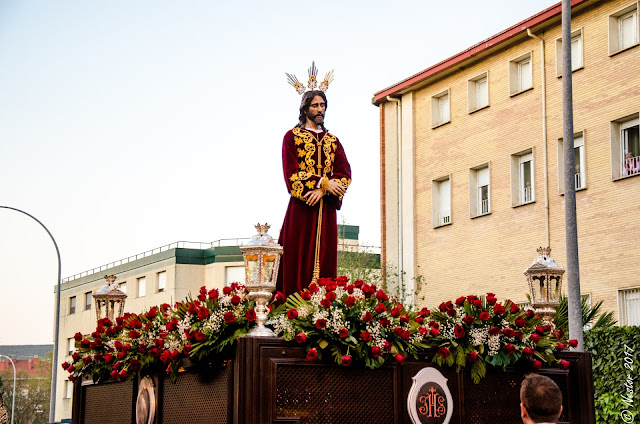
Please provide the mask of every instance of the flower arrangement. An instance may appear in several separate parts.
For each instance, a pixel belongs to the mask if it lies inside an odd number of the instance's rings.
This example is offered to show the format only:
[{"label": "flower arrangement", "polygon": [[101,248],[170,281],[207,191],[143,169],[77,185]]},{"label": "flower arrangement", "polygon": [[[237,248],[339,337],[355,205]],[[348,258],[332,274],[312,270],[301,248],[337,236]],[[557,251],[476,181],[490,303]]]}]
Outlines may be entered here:
[{"label": "flower arrangement", "polygon": [[307,289],[289,296],[283,308],[279,309],[273,324],[275,332],[286,340],[294,340],[298,343],[307,345],[307,360],[319,360],[329,352],[337,364],[350,367],[354,362],[362,364],[369,368],[378,368],[392,357],[401,366],[409,354],[416,355],[417,349],[429,347],[423,343],[426,333],[421,328],[428,311],[412,312],[405,309],[403,305],[389,298],[385,292],[374,285],[369,285],[358,279],[350,285],[348,277],[340,277],[336,279],[320,278],[317,284],[313,283]]},{"label": "flower arrangement", "polygon": [[77,332],[75,338],[77,351],[73,353],[72,362],[63,362],[62,367],[70,373],[69,379],[73,380],[82,375],[91,375],[94,381],[102,381],[108,379],[125,379],[137,371],[157,366],[164,366],[167,374],[175,381],[181,359],[186,357],[201,359],[225,352],[236,340],[249,332],[256,317],[254,302],[249,300],[244,286],[234,283],[229,287],[225,287],[221,293],[216,289],[208,290],[202,286],[196,299],[189,298],[172,306],[166,303],[140,314],[125,313],[123,317],[118,317],[115,324],[107,318],[99,320],[96,330],[88,338]]},{"label": "flower arrangement", "polygon": [[551,364],[556,363],[568,370],[569,362],[565,360],[556,360],[555,353],[577,346],[577,340],[567,340],[562,329],[553,330],[551,326],[543,323],[542,318],[531,309],[523,310],[509,299],[500,304],[493,293],[487,293],[484,300],[474,295],[464,296],[452,301],[443,302],[431,315],[431,319],[428,324],[431,337],[429,342],[439,348],[432,361],[439,365],[456,366],[458,371],[467,364],[471,364],[471,376],[476,384],[486,375],[486,364],[505,367],[513,364],[522,358],[531,362],[533,368],[537,370],[545,363]]}]

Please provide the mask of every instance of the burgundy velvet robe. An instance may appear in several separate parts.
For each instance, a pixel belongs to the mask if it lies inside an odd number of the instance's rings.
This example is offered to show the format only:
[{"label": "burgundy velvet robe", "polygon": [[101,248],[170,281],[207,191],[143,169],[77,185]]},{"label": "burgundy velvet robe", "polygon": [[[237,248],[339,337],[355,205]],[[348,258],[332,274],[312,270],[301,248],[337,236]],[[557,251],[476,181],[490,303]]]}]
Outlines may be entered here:
[{"label": "burgundy velvet robe", "polygon": [[[325,174],[329,180],[335,180],[347,189],[351,181],[351,173],[350,166],[339,140],[328,132],[315,133],[298,127],[285,133],[282,152],[284,177],[291,196],[278,242],[284,248],[278,275],[277,288],[287,296],[308,286],[313,277],[317,228],[320,202],[313,206],[307,206],[302,196],[317,187]],[[327,192],[323,199],[322,221],[319,258],[320,268],[320,277],[337,277],[337,243],[338,239],[336,211],[341,207],[342,199]]]}]

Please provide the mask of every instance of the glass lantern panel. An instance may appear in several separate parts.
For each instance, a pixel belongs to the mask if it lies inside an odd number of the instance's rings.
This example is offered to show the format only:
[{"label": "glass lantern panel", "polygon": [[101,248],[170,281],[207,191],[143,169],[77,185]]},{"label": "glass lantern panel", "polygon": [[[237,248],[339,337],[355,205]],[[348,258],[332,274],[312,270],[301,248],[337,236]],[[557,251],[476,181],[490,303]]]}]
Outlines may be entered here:
[{"label": "glass lantern panel", "polygon": [[275,264],[276,256],[277,255],[265,255],[267,254],[263,255],[263,263],[265,282],[272,282],[274,279],[273,273]]},{"label": "glass lantern panel", "polygon": [[258,270],[258,255],[246,255],[247,271],[247,283],[256,283],[259,281]]},{"label": "glass lantern panel", "polygon": [[547,288],[545,283],[545,279],[546,280],[544,276],[537,276],[533,278],[535,279],[533,280],[538,280],[539,284],[539,296],[537,296],[537,301],[545,301],[547,297]]}]

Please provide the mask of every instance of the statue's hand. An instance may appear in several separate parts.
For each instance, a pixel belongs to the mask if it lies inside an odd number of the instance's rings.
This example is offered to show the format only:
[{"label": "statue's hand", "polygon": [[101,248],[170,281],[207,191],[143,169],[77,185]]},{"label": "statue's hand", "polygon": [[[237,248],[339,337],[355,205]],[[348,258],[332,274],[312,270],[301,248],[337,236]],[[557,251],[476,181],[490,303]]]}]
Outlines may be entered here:
[{"label": "statue's hand", "polygon": [[344,195],[346,191],[346,189],[339,183],[333,180],[329,180],[327,184],[327,191],[332,194],[338,197],[340,197]]},{"label": "statue's hand", "polygon": [[306,204],[310,206],[313,206],[317,204],[319,200],[323,197],[323,193],[321,189],[318,188],[308,192],[302,197],[306,200]]}]

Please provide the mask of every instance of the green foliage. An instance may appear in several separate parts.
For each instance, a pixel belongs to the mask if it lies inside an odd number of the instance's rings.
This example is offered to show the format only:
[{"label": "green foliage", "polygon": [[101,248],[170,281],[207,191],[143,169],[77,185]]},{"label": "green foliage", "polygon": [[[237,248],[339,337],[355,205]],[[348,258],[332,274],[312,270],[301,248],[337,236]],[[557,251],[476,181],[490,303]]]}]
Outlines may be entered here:
[{"label": "green foliage", "polygon": [[[582,316],[582,321],[584,326],[591,325],[592,329],[611,327],[616,324],[612,311],[606,312],[602,312],[601,309],[603,301],[598,301],[595,305],[591,306],[586,298],[582,298],[581,306]],[[560,301],[560,305],[557,309],[554,321],[556,328],[561,328],[568,334],[569,332],[568,315],[568,297],[563,296]]]},{"label": "green foliage", "polygon": [[[51,367],[52,355],[50,351],[47,358],[41,358],[36,365],[36,371],[30,375],[24,370],[18,370],[16,374],[17,379],[16,383],[15,410],[15,423],[31,423],[38,419],[42,422],[47,422],[49,413],[51,378]],[[13,368],[9,365],[0,375],[1,384],[0,385],[0,396],[6,409],[8,415],[10,418],[12,407],[13,381]]]},{"label": "green foliage", "polygon": [[[640,366],[640,327],[634,326],[632,327],[619,327],[595,328],[585,333],[584,342],[585,350],[593,353],[593,375],[594,381],[596,422],[601,423],[613,424],[634,422],[631,416],[640,416],[640,380],[638,371]],[[631,392],[626,391],[630,387]]]}]

